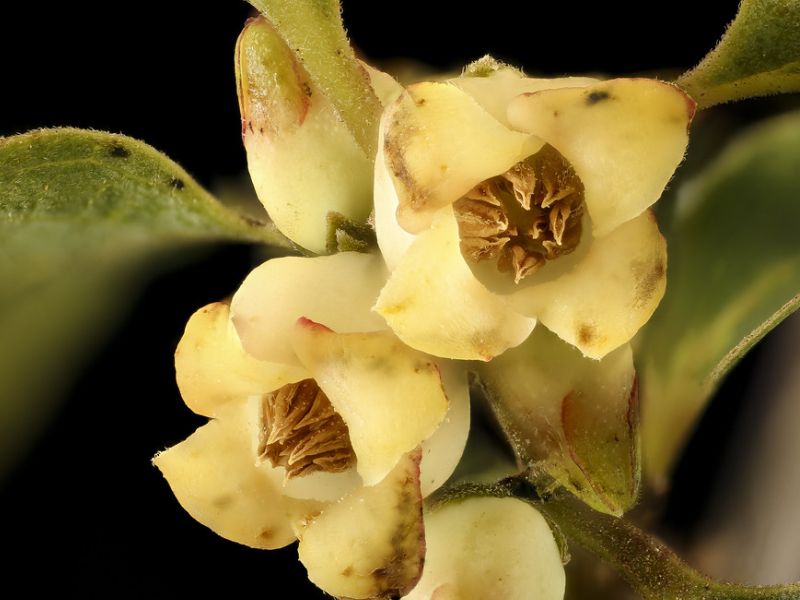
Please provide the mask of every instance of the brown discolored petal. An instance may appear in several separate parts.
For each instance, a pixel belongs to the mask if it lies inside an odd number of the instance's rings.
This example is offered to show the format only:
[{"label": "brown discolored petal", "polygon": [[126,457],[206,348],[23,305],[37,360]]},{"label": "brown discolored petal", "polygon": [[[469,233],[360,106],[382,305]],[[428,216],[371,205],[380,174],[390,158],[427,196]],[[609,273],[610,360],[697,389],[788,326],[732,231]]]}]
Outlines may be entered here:
[{"label": "brown discolored petal", "polygon": [[421,575],[425,553],[425,546],[419,474],[420,453],[418,449],[403,456],[391,472],[375,486],[362,487],[335,504],[330,505],[300,531],[298,555],[308,571],[309,579],[329,594],[354,599],[368,598],[386,600],[402,597],[415,586]]}]

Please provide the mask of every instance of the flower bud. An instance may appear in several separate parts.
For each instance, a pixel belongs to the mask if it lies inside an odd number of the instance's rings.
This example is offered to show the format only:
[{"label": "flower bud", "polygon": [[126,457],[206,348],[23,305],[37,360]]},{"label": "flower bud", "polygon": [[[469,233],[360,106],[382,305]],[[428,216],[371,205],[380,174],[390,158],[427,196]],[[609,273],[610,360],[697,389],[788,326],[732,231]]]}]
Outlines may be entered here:
[{"label": "flower bud", "polygon": [[[282,233],[301,246],[317,253],[325,252],[328,213],[337,212],[355,222],[365,222],[370,212],[372,196],[372,158],[364,154],[328,99],[314,83],[295,54],[266,19],[260,17],[248,21],[238,40],[236,50],[236,74],[244,144],[247,152],[248,167],[257,195],[275,224]],[[364,77],[370,76],[365,68]]]}]

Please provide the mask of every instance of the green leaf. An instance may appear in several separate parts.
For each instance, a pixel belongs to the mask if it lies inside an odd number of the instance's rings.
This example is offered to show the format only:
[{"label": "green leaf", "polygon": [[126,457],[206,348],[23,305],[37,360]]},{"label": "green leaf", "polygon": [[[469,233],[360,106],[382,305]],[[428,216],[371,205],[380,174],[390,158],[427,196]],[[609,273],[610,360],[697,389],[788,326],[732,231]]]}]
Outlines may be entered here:
[{"label": "green leaf", "polygon": [[0,139],[0,341],[0,437],[3,441],[0,472],[7,468],[41,422],[70,375],[126,304],[148,271],[164,268],[151,259],[164,260],[164,252],[217,240],[261,242],[287,250],[293,246],[272,228],[243,218],[218,203],[174,163],[144,143],[119,135],[71,129],[52,129]]},{"label": "green leaf", "polygon": [[637,386],[630,347],[626,345],[597,361],[585,357],[576,349],[542,327],[537,327],[527,341],[476,368],[489,401],[520,463],[525,469],[543,471],[595,509],[615,515],[621,514],[636,502],[640,479]]},{"label": "green leaf", "polygon": [[800,0],[742,0],[736,17],[717,46],[693,69],[681,76],[676,83],[688,92],[698,103],[700,109],[726,102],[757,96],[800,91]]},{"label": "green leaf", "polygon": [[673,223],[667,225],[669,246],[668,286],[665,298],[640,338],[638,358],[642,380],[642,427],[645,474],[655,483],[662,483],[708,399],[724,375],[739,358],[800,304],[800,243],[797,236],[800,207],[800,112],[775,118],[742,135],[732,143],[704,173],[679,190]]},{"label": "green leaf", "polygon": [[370,86],[369,77],[350,46],[343,24],[338,0],[247,0],[271,22],[298,56],[313,80],[334,105],[366,156],[374,157],[376,153],[379,121],[382,110],[382,105]]}]

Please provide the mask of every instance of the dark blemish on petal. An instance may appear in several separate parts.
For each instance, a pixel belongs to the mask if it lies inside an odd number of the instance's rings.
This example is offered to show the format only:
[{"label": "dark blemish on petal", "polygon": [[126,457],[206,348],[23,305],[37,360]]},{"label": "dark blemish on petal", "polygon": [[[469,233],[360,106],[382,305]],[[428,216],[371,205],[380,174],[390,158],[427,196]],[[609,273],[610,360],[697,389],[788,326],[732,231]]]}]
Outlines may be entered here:
[{"label": "dark blemish on petal", "polygon": [[560,114],[558,110],[554,110],[553,113],[553,117],[557,118],[559,115]]},{"label": "dark blemish on petal", "polygon": [[634,306],[640,306],[649,301],[659,288],[664,280],[666,272],[666,263],[662,260],[658,260],[649,272],[643,272],[647,268],[635,263],[632,267],[634,275],[637,281],[636,294],[634,301]]},{"label": "dark blemish on petal", "polygon": [[126,158],[130,156],[130,151],[122,145],[118,144],[113,144],[110,148],[109,152],[110,156],[117,158]]},{"label": "dark blemish on petal", "polygon": [[426,99],[424,98],[417,98],[419,99],[415,99],[415,102],[418,107],[421,107],[425,105],[426,103]]},{"label": "dark blemish on petal", "polygon": [[176,177],[172,177],[169,181],[169,185],[173,188],[177,190],[181,190],[185,188],[185,182],[181,179]]},{"label": "dark blemish on petal", "polygon": [[578,335],[579,342],[582,344],[587,345],[591,343],[595,336],[594,330],[592,326],[584,324],[579,328]]},{"label": "dark blemish on petal", "polygon": [[353,573],[353,565],[346,567],[341,573],[342,576],[347,577],[351,576]]},{"label": "dark blemish on petal", "polygon": [[312,91],[311,87],[308,82],[302,82],[302,86],[303,92],[307,98],[312,96]]},{"label": "dark blemish on petal", "polygon": [[228,507],[234,503],[235,499],[231,494],[227,494],[218,497],[213,500],[212,505],[216,508],[221,510]]},{"label": "dark blemish on petal", "polygon": [[273,529],[269,528],[266,528],[259,533],[259,537],[263,540],[267,541],[273,538],[275,533]]},{"label": "dark blemish on petal", "polygon": [[606,100],[610,99],[610,94],[606,91],[592,91],[587,95],[586,100],[586,105],[592,106]]}]

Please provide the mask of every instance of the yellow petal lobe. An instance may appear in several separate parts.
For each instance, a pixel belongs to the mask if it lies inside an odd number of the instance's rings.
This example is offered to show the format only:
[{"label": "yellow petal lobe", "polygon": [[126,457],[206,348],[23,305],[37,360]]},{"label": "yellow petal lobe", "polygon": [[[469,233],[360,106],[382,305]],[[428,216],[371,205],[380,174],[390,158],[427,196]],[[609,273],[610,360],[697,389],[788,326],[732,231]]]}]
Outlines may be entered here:
[{"label": "yellow petal lobe", "polygon": [[606,235],[621,224],[639,215],[657,200],[683,157],[688,141],[688,127],[694,113],[694,101],[675,86],[652,79],[615,79],[594,84],[587,87],[554,89],[519,96],[508,105],[508,118],[514,127],[539,137],[553,146],[570,161],[585,187],[585,199],[596,236]]},{"label": "yellow petal lobe", "polygon": [[537,315],[542,324],[589,357],[598,359],[630,340],[654,312],[665,292],[667,258],[665,241],[651,212],[647,212],[621,226],[605,237],[593,240],[587,254],[569,271],[552,280],[526,288],[510,297],[511,305],[523,314]]},{"label": "yellow petal lobe", "polygon": [[287,257],[269,260],[251,272],[233,297],[231,308],[232,319],[246,351],[258,359],[285,364],[298,364],[290,343],[293,329],[298,318],[305,317],[321,323],[339,332],[365,332],[386,329],[386,323],[370,310],[386,278],[381,258],[373,255],[351,252],[342,252],[335,255],[315,258]]},{"label": "yellow petal lobe", "polygon": [[375,309],[386,321],[399,338],[412,347],[436,356],[458,359],[487,360],[520,343],[530,334],[536,323],[536,318],[522,316],[511,308],[505,300],[486,289],[477,279],[465,262],[460,250],[458,227],[451,207],[445,207],[437,216],[430,228],[418,236],[411,248],[404,255],[378,298]]},{"label": "yellow petal lobe", "polygon": [[376,165],[386,169],[395,187],[399,201],[397,220],[408,232],[417,233],[425,229],[439,209],[452,203],[482,180],[505,171],[518,161],[539,149],[543,143],[528,135],[508,129],[491,116],[470,96],[453,85],[445,83],[425,82],[410,86],[400,98],[387,108],[381,121],[384,165]]},{"label": "yellow petal lobe", "polygon": [[317,514],[321,506],[318,502],[288,498],[280,494],[283,471],[256,465],[247,407],[243,404],[220,410],[220,416],[197,430],[186,440],[156,455],[152,462],[163,474],[180,504],[192,517],[224,538],[255,548],[271,549],[283,547],[295,540],[294,524]]},{"label": "yellow petal lobe", "polygon": [[391,472],[376,486],[362,487],[336,504],[328,506],[300,532],[299,556],[308,571],[309,579],[329,594],[353,599],[372,598],[398,598],[406,594],[418,581],[422,571],[425,552],[425,545],[422,515],[422,499],[419,489],[419,450],[405,455]]},{"label": "yellow petal lobe", "polygon": [[221,407],[233,400],[244,401],[248,396],[265,393],[308,376],[302,368],[260,361],[246,353],[229,318],[229,305],[219,302],[207,305],[195,312],[190,318],[175,353],[175,363],[177,383],[185,403],[195,413],[213,418]]},{"label": "yellow petal lobe", "polygon": [[437,366],[430,357],[407,347],[389,332],[341,334],[302,318],[295,331],[294,346],[296,353],[347,425],[352,446],[357,458],[357,470],[366,485],[374,485],[387,474],[404,454],[415,448],[432,434],[447,413],[448,403]]}]

